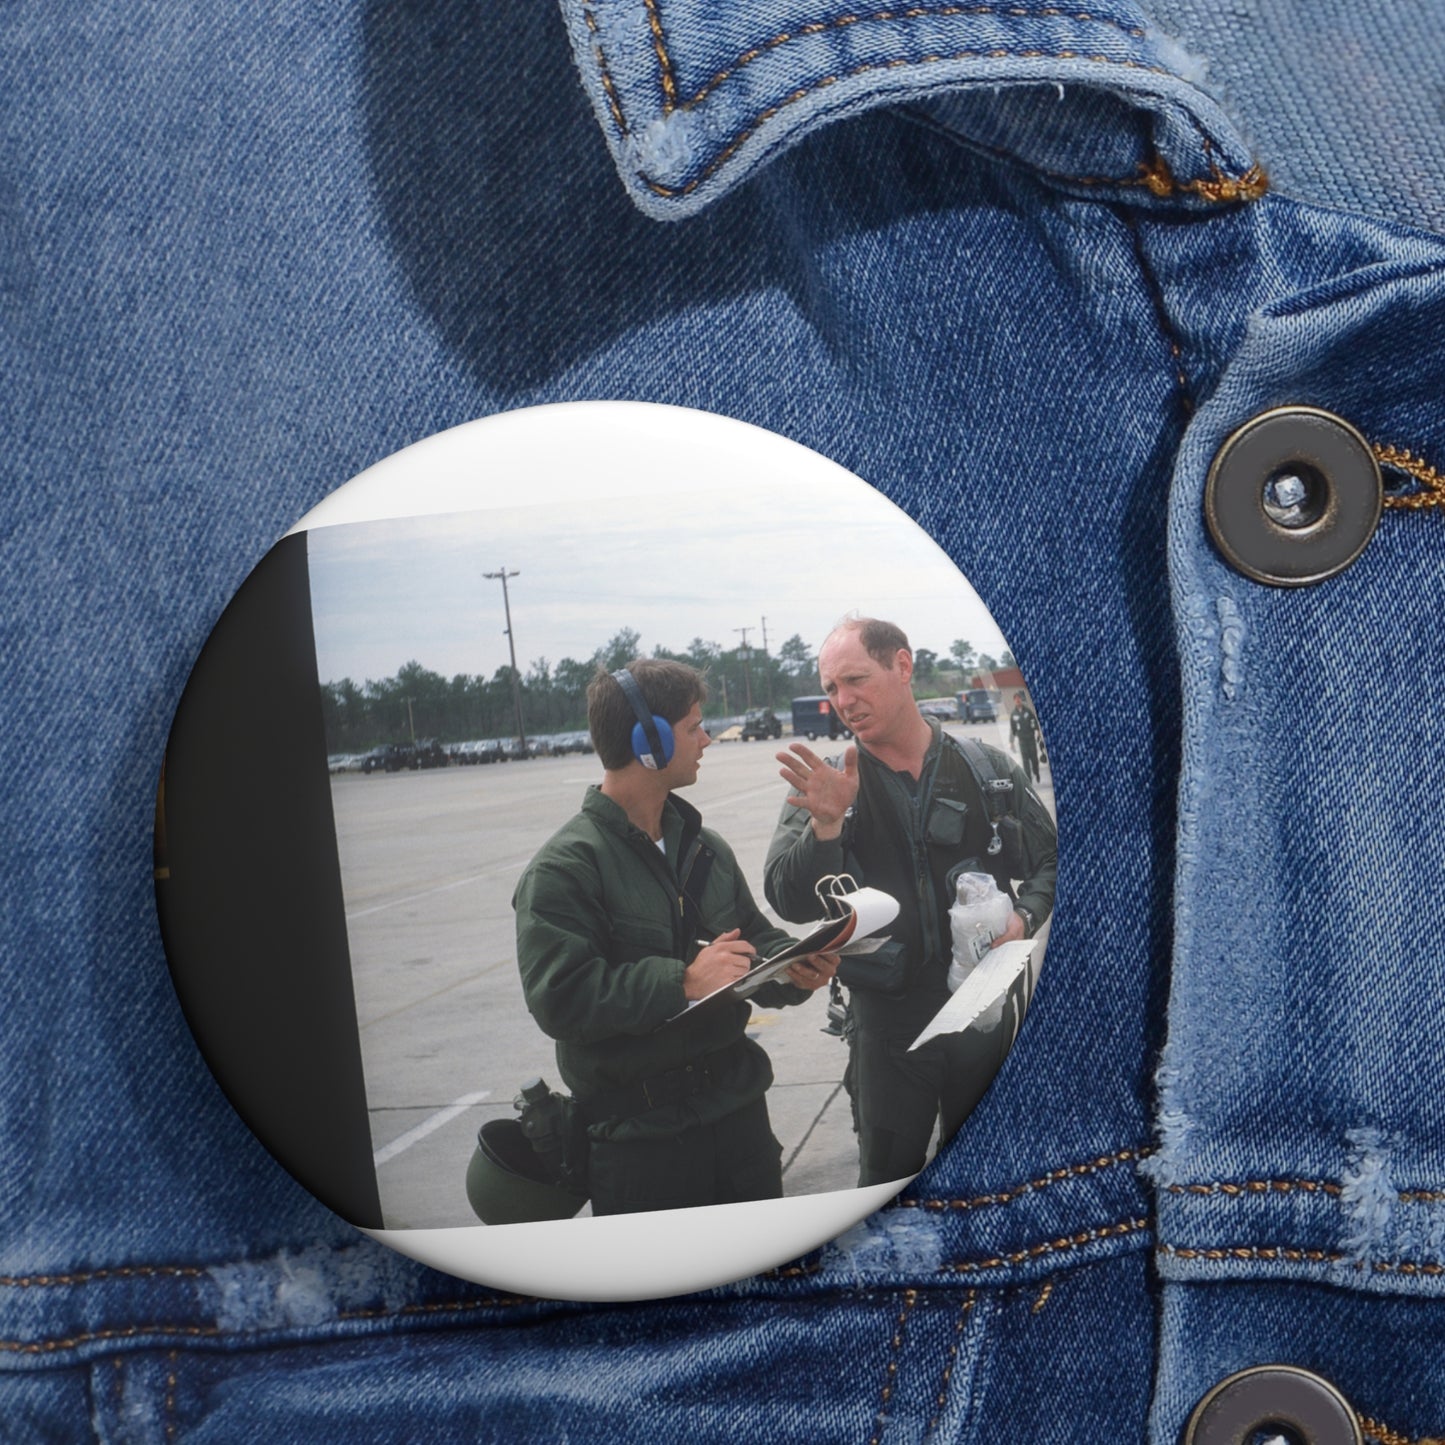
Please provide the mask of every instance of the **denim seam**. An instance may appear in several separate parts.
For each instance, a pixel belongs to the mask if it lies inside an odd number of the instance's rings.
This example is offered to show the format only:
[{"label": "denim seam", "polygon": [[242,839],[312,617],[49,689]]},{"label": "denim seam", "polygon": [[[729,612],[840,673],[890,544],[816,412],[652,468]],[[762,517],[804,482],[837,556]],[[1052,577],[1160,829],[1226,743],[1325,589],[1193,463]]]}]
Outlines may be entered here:
[{"label": "denim seam", "polygon": [[[1301,1178],[1297,1179],[1262,1179],[1239,1181],[1217,1181],[1193,1184],[1172,1184],[1165,1187],[1167,1192],[1174,1194],[1206,1195],[1221,1194],[1230,1199],[1236,1199],[1246,1194],[1304,1192],[1320,1192],[1338,1197],[1343,1191],[1343,1186],[1331,1181]],[[1445,1201],[1445,1190],[1428,1188],[1414,1188],[1397,1191],[1396,1196],[1401,1203],[1432,1203]]]},{"label": "denim seam", "polygon": [[[745,52],[684,101],[676,98],[675,68],[667,48],[655,0],[645,0],[660,71],[663,116],[694,109],[723,82],[756,59],[799,39],[861,23],[895,23],[917,18],[937,19],[965,15],[990,15],[1000,19],[1060,18],[1109,27],[1131,38],[1145,39],[1146,31],[1085,12],[1067,12],[1055,6],[1033,12],[1020,7],[949,5],[938,7],[917,7],[841,17],[780,34]],[[637,171],[637,178],[653,193],[666,198],[685,197],[713,175],[753,133],[785,108],[838,81],[877,70],[894,69],[970,59],[1044,59],[1075,60],[1174,77],[1168,68],[1072,50],[994,48],[869,63],[810,82],[758,114],[729,142],[701,174],[683,186],[669,187]],[[1052,176],[1084,185],[1144,185],[1161,198],[1189,191],[1212,203],[1257,199],[1269,185],[1263,170],[1256,164],[1239,177],[1230,177],[1210,158],[1211,179],[1179,183],[1161,157],[1156,157],[1140,177],[1126,180]],[[623,140],[631,135],[590,5],[582,7],[613,120]],[[1213,150],[1208,138],[1200,132],[1207,158]]]},{"label": "denim seam", "polygon": [[167,1389],[164,1402],[165,1439],[170,1440],[174,1438],[176,1432],[175,1409],[176,1397],[178,1352],[173,1349],[168,1352],[168,1364]]},{"label": "denim seam", "polygon": [[1422,484],[1423,490],[1406,494],[1386,494],[1383,500],[1384,507],[1416,510],[1445,507],[1445,475],[1407,449],[1387,444],[1373,443],[1370,448],[1379,464],[1400,471]]},{"label": "denim seam", "polygon": [[1173,360],[1175,380],[1180,403],[1186,422],[1194,410],[1194,401],[1183,359],[1183,347],[1169,314],[1163,290],[1148,259],[1141,230],[1133,217],[1120,207],[1120,218],[1129,234],[1134,256],[1155,314],[1156,323]]},{"label": "denim seam", "polygon": [[764,1272],[759,1278],[766,1280],[779,1280],[803,1277],[820,1273],[823,1268],[822,1260],[818,1259],[804,1264],[797,1264]]},{"label": "denim seam", "polygon": [[[94,1342],[120,1340],[147,1336],[215,1338],[227,1333],[218,1326],[159,1325],[140,1325],[80,1333],[66,1338],[31,1342],[0,1340],[0,1351],[13,1354],[30,1355],[50,1353]],[[243,1339],[248,1334],[262,1335],[274,1333],[270,1331],[230,1332],[233,1337]]]},{"label": "denim seam", "polygon": [[1356,1417],[1364,1434],[1377,1441],[1379,1445],[1441,1445],[1438,1431],[1430,1436],[1413,1439],[1368,1416],[1356,1411]]},{"label": "denim seam", "polygon": [[1262,166],[1256,163],[1238,177],[1228,176],[1213,158],[1214,146],[1190,117],[1208,159],[1210,178],[1179,182],[1163,157],[1155,153],[1149,162],[1139,162],[1135,176],[1082,176],[1046,167],[1014,151],[961,134],[910,108],[900,108],[899,113],[973,150],[1020,166],[1052,182],[1087,187],[1144,188],[1160,200],[1192,193],[1213,204],[1255,201],[1269,190],[1270,181]]},{"label": "denim seam", "polygon": [[191,1266],[128,1266],[64,1275],[0,1276],[0,1287],[28,1288],[87,1283],[98,1280],[117,1278],[170,1277],[199,1278],[209,1273],[204,1268]]},{"label": "denim seam", "polygon": [[[674,66],[665,41],[655,0],[645,0],[660,68],[664,115],[694,108],[726,79],[765,54],[795,40],[862,22],[890,22],[918,18],[944,19],[965,14],[1015,18],[1062,18],[1110,26],[1135,39],[1145,38],[1147,31],[1123,26],[1120,22],[1084,13],[1067,13],[1055,7],[1032,12],[1019,7],[949,5],[940,7],[915,6],[903,11],[882,11],[869,16],[850,16],[804,26],[793,32],[785,32],[748,50],[702,86],[693,96],[679,104],[676,99]],[[593,39],[601,80],[610,100],[613,118],[623,139],[631,133],[624,118],[591,4],[583,4],[582,13]],[[1169,74],[1167,70],[1155,67],[1158,73]],[[1070,52],[1060,58],[1076,58]]]},{"label": "denim seam", "polygon": [[382,1307],[377,1309],[344,1311],[337,1316],[339,1320],[353,1321],[409,1315],[467,1312],[478,1309],[496,1307],[513,1307],[536,1303],[534,1298],[527,1296],[497,1296],[475,1301],[455,1301],[408,1305],[397,1308]]},{"label": "denim seam", "polygon": [[1342,1186],[1329,1180],[1302,1179],[1262,1179],[1239,1181],[1216,1181],[1205,1183],[1167,1185],[1166,1191],[1173,1194],[1207,1195],[1222,1194],[1229,1198],[1237,1198],[1248,1193],[1322,1192],[1336,1197],[1342,1193]]},{"label": "denim seam", "polygon": [[[1068,12],[1056,7],[1032,11],[1019,7],[976,5],[911,6],[904,10],[885,10],[866,15],[848,15],[799,27],[796,31],[781,33],[741,54],[736,60],[717,73],[687,100],[677,102],[672,61],[666,49],[656,8],[656,0],[646,0],[657,52],[663,73],[664,113],[695,108],[722,83],[762,56],[795,40],[864,23],[888,23],[920,18],[944,19],[967,15],[1014,19],[1058,18],[1110,27],[1133,39],[1146,39],[1147,31],[1107,18],[1085,13]],[[1160,73],[1171,73],[1157,67]]]},{"label": "denim seam", "polygon": [[948,1390],[957,1358],[964,1328],[977,1301],[977,1289],[969,1289],[958,1315],[951,1343],[945,1361],[936,1397],[936,1409],[924,1432],[925,1440],[932,1436],[946,1405]]},{"label": "denim seam", "polygon": [[977,1208],[1007,1205],[1028,1194],[1072,1178],[1086,1176],[1122,1163],[1140,1161],[1157,1152],[1152,1148],[1122,1150],[1087,1161],[1062,1167],[1021,1185],[968,1199],[921,1199],[903,1198],[896,1201],[896,1208],[918,1208],[934,1211],[963,1211]]},{"label": "denim seam", "polygon": [[1169,164],[1157,151],[1151,160],[1140,160],[1136,176],[1081,176],[1051,169],[1016,152],[961,133],[908,105],[899,105],[893,112],[957,145],[995,160],[1003,160],[1060,185],[1109,186],[1119,189],[1144,189],[1163,201],[1191,193],[1215,206],[1232,201],[1256,201],[1270,189],[1270,178],[1258,161],[1240,176],[1227,175],[1214,160],[1214,147],[1193,117],[1189,117],[1209,162],[1209,180],[1180,181],[1169,168]]},{"label": "denim seam", "polygon": [[953,1262],[940,1266],[940,1272],[967,1273],[1023,1263],[1055,1253],[1081,1248],[1099,1241],[1128,1235],[1150,1229],[1153,1224],[1148,1218],[1138,1217],[1114,1224],[1101,1226],[1059,1239],[1048,1241],[1008,1254],[985,1259]]},{"label": "denim seam", "polygon": [[1337,1264],[1351,1262],[1358,1271],[1368,1267],[1372,1272],[1435,1276],[1445,1275],[1445,1264],[1433,1261],[1393,1260],[1372,1261],[1368,1265],[1343,1252],[1299,1247],[1246,1245],[1203,1247],[1188,1247],[1158,1244],[1155,1250],[1162,1255],[1188,1260],[1204,1260],[1214,1262],[1232,1260],[1259,1260]]},{"label": "denim seam", "polygon": [[[1152,1147],[1124,1149],[1060,1167],[1017,1186],[968,1199],[898,1199],[893,1207],[956,1212],[1004,1206],[1059,1183],[1095,1174],[1118,1165],[1142,1161],[1156,1152]],[[27,1289],[75,1285],[115,1279],[164,1278],[202,1278],[211,1272],[202,1267],[173,1265],[121,1266],[85,1272],[23,1276],[0,1276],[0,1287]],[[336,1319],[346,1321],[382,1318],[392,1315],[465,1311],[494,1307],[509,1307],[531,1302],[525,1297],[493,1297],[481,1300],[405,1306],[399,1310],[379,1309],[340,1312]],[[940,1266],[941,1271],[966,1271],[1019,1262],[1089,1242],[1095,1235],[1075,1236],[1074,1242],[1056,1241],[1000,1259]],[[84,1335],[56,1344],[27,1345],[22,1342],[0,1341],[0,1351],[23,1352],[65,1347],[107,1338],[125,1338],[148,1332],[143,1326]],[[821,1258],[764,1272],[760,1279],[784,1280],[821,1274],[826,1266]],[[221,1330],[205,1326],[157,1326],[151,1332],[215,1335]],[[1107,1233],[1129,1232],[1114,1226]],[[1148,1222],[1137,1221],[1136,1228]]]},{"label": "denim seam", "polygon": [[880,1445],[881,1438],[887,1419],[887,1410],[896,1382],[899,1356],[908,1317],[917,1302],[918,1290],[911,1288],[904,1291],[902,1305],[896,1323],[890,1346],[890,1354],[875,1420],[875,1429],[869,1445]]},{"label": "denim seam", "polygon": [[656,0],[645,0],[649,23],[653,38],[654,50],[659,59],[661,84],[663,91],[663,109],[665,114],[671,113],[677,106],[675,77],[673,63],[665,41]]},{"label": "denim seam", "polygon": [[625,138],[629,133],[621,107],[620,100],[601,46],[597,24],[591,5],[584,5],[582,11],[586,25],[592,38],[593,51],[598,63],[601,82],[606,93],[612,116],[620,134]]},{"label": "denim seam", "polygon": [[1030,1309],[1031,1316],[1040,1313],[1046,1306],[1055,1288],[1055,1280],[1051,1276],[1045,1283],[1039,1294]]},{"label": "denim seam", "polygon": [[[273,1327],[251,1330],[224,1329],[217,1325],[171,1325],[156,1323],[77,1333],[63,1338],[35,1341],[0,1340],[0,1353],[43,1355],[92,1343],[151,1337],[201,1339],[227,1338],[237,1340],[271,1338],[276,1332]],[[1151,1220],[1137,1217],[1117,1224],[1102,1226],[997,1257],[951,1262],[938,1266],[937,1274],[958,1274],[1015,1265],[1052,1254],[1072,1251],[1100,1241],[1129,1235],[1151,1228]],[[513,1308],[538,1302],[527,1296],[500,1296],[471,1301],[455,1301],[337,1312],[336,1323],[351,1323],[412,1316],[468,1313],[493,1308]],[[760,1278],[784,1279],[819,1274],[823,1267],[820,1261],[769,1272]],[[194,1274],[199,1271],[155,1269],[145,1272]],[[124,1271],[107,1271],[86,1278],[118,1274]],[[53,1283],[59,1277],[37,1277]]]},{"label": "denim seam", "polygon": [[[228,1330],[216,1325],[186,1325],[145,1324],[82,1333],[64,1338],[31,1342],[0,1340],[0,1352],[19,1354],[44,1354],[100,1341],[119,1340],[148,1336],[188,1338],[267,1338],[275,1335],[276,1329]],[[497,1297],[476,1301],[463,1301],[341,1312],[335,1317],[337,1322],[354,1322],[375,1319],[435,1313],[460,1313],[495,1307],[511,1307],[537,1303],[529,1297]]]},{"label": "denim seam", "polygon": [[[1098,55],[1083,55],[1076,51],[1014,50],[996,48],[988,50],[965,50],[948,54],[867,63],[836,74],[824,76],[798,89],[756,115],[694,179],[680,186],[667,186],[648,177],[645,172],[635,172],[639,181],[656,195],[669,199],[686,197],[717,172],[758,129],[789,106],[807,98],[816,91],[872,71],[901,69],[972,59],[1036,59],[1077,60],[1088,63],[1172,76],[1166,68]],[[1179,183],[1160,159],[1157,171],[1148,170],[1138,183],[1148,186],[1156,195],[1170,195],[1190,190],[1208,202],[1219,203],[1253,199],[1264,191],[1268,182],[1257,164],[1237,179],[1220,173],[1216,165],[1213,179]]]}]

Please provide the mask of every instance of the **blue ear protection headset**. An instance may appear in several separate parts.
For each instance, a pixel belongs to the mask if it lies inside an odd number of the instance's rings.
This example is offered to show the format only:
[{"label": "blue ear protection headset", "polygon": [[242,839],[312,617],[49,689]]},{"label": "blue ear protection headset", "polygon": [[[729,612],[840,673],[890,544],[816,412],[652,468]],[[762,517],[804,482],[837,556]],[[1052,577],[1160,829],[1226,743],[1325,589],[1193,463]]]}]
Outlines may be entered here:
[{"label": "blue ear protection headset", "polygon": [[665,768],[674,755],[675,743],[672,726],[665,720],[652,713],[638,684],[627,669],[621,669],[611,674],[629,701],[638,720],[632,729],[631,744],[634,756],[648,769],[655,770]]}]

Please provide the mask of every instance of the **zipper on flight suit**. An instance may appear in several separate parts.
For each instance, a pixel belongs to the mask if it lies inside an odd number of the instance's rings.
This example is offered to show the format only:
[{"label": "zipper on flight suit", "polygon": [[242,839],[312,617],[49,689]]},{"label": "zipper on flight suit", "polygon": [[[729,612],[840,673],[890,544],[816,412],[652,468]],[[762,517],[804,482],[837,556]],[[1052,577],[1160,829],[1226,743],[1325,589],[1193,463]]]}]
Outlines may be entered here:
[{"label": "zipper on flight suit", "polygon": [[946,961],[951,955],[943,952],[936,908],[933,904],[931,871],[924,828],[931,803],[942,745],[942,739],[937,739],[921,771],[917,793],[910,791],[890,768],[885,775],[886,786],[899,791],[906,805],[907,831],[913,860],[918,909],[924,948],[924,962]]}]

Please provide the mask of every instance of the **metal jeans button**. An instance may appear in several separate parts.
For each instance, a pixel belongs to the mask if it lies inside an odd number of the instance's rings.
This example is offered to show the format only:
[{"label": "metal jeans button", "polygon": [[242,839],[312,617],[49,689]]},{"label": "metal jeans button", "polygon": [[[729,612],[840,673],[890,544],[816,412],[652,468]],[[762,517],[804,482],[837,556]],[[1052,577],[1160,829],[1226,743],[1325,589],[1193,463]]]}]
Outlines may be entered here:
[{"label": "metal jeans button", "polygon": [[1185,1427],[1181,1445],[1247,1445],[1265,1431],[1279,1432],[1294,1445],[1363,1445],[1363,1436],[1356,1414],[1335,1387],[1308,1370],[1286,1365],[1263,1365],[1240,1371],[1222,1380],[1198,1402]]},{"label": "metal jeans button", "polygon": [[1356,560],[1374,533],[1382,509],[1383,491],[1379,468],[1367,442],[1353,427],[1335,415],[1312,407],[1286,406],[1260,413],[1233,433],[1220,448],[1210,469],[1205,488],[1205,516],[1216,545],[1233,567],[1256,581],[1279,586],[1308,585],[1337,574]]}]

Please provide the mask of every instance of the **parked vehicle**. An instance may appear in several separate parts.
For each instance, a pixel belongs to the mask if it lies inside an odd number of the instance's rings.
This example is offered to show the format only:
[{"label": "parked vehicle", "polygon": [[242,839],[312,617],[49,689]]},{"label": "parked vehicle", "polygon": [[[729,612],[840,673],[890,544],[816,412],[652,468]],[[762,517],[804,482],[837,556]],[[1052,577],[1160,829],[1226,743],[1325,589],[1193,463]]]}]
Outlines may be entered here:
[{"label": "parked vehicle", "polygon": [[997,721],[999,714],[998,703],[990,689],[969,689],[957,695],[958,717],[967,722],[986,721]]},{"label": "parked vehicle", "polygon": [[409,744],[387,743],[374,748],[363,757],[361,771],[365,774],[380,772],[394,773],[406,769],[415,769],[417,765],[415,758],[415,749]]},{"label": "parked vehicle", "polygon": [[436,738],[418,739],[414,749],[414,767],[424,769],[432,769],[446,766],[450,760],[447,752]]},{"label": "parked vehicle", "polygon": [[742,724],[741,738],[745,741],[755,739],[780,738],[782,731],[782,720],[770,709],[757,709],[747,713]]},{"label": "parked vehicle", "polygon": [[822,737],[830,739],[851,736],[826,696],[811,696],[792,699],[792,714],[793,732],[795,736],[806,736],[810,741]]}]

